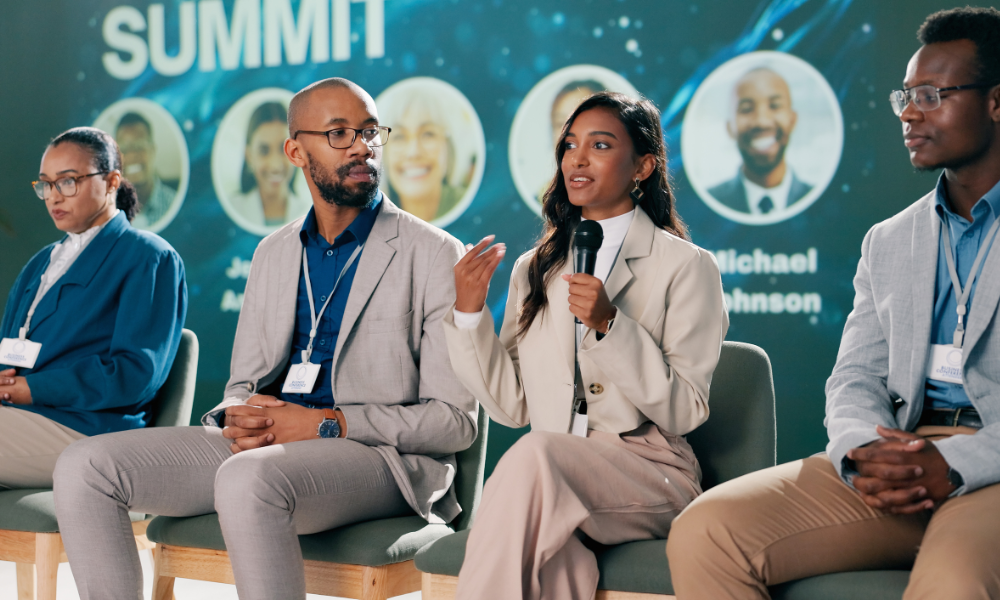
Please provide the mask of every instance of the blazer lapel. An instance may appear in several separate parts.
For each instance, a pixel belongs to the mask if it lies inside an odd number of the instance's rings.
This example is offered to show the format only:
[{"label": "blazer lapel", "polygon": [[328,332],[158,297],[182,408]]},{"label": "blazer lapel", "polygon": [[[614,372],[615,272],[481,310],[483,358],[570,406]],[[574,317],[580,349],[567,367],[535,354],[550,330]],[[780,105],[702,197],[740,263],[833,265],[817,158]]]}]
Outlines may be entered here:
[{"label": "blazer lapel", "polygon": [[400,210],[383,195],[382,205],[362,252],[348,298],[333,358],[334,373],[345,343],[386,271],[396,251],[388,242],[398,237],[399,215]]},{"label": "blazer lapel", "polygon": [[925,204],[924,210],[915,214],[911,242],[912,269],[911,290],[912,294],[913,320],[910,384],[910,398],[915,402],[922,402],[933,315],[934,295],[936,284],[940,230],[939,219],[934,207],[934,192],[922,199]]},{"label": "blazer lapel", "polygon": [[636,208],[633,219],[622,245],[619,255],[605,284],[605,290],[612,304],[618,296],[634,278],[634,274],[628,263],[630,259],[646,257],[650,255],[655,227],[642,208]]},{"label": "blazer lapel", "polygon": [[963,347],[963,366],[972,349],[981,338],[992,320],[1000,300],[1000,251],[994,251],[999,244],[995,239],[993,245],[985,259],[978,278],[966,325],[966,332]]},{"label": "blazer lapel", "polygon": [[265,300],[263,313],[258,315],[262,322],[262,330],[269,333],[269,340],[263,348],[269,373],[275,374],[282,369],[289,356],[293,341],[298,298],[299,281],[302,270],[302,252],[303,248],[300,236],[301,218],[297,227],[290,228],[284,232],[287,237],[277,258],[277,269],[267,269],[272,273],[277,272],[277,283],[264,292],[269,301],[271,297],[270,291],[274,290],[274,305]]},{"label": "blazer lapel", "polygon": [[56,312],[61,291],[64,286],[73,285],[88,286],[98,271],[107,259],[113,247],[129,226],[125,214],[120,212],[116,217],[112,218],[94,238],[77,258],[66,272],[47,292],[39,303],[33,316],[31,325],[32,329]]}]

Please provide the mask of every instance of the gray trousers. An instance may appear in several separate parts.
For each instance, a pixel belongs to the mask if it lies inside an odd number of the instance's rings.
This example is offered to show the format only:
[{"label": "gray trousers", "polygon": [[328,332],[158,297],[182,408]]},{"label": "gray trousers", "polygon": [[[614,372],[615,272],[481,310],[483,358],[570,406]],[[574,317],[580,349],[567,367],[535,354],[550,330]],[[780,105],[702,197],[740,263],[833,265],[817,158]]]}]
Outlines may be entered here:
[{"label": "gray trousers", "polygon": [[398,488],[384,459],[371,447],[346,439],[315,439],[232,454],[220,428],[209,427],[156,428],[97,436],[76,442],[61,455],[54,474],[57,515],[66,549],[82,600],[134,600],[142,598],[142,573],[128,515],[129,511],[180,517],[218,512],[240,596],[243,600],[303,600],[306,594],[303,561],[297,535],[314,533],[356,522],[413,513]]}]

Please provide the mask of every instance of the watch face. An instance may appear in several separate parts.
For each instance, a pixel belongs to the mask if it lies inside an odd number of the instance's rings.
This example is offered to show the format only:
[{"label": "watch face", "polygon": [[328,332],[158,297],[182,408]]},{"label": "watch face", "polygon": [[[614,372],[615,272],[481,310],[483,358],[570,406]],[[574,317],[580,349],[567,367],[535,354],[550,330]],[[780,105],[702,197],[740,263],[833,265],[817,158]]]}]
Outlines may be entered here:
[{"label": "watch face", "polygon": [[318,430],[321,438],[335,438],[339,437],[340,431],[340,427],[338,421],[334,419],[328,419],[322,422]]}]

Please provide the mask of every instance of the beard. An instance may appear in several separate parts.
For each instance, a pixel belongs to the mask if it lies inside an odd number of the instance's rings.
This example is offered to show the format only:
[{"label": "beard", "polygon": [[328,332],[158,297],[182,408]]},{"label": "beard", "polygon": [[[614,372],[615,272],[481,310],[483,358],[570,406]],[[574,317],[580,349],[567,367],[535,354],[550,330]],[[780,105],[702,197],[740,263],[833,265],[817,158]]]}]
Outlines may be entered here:
[{"label": "beard", "polygon": [[746,133],[738,146],[738,150],[745,166],[748,170],[761,176],[766,176],[773,171],[782,163],[787,149],[788,139],[783,128],[778,127],[775,132],[774,136],[779,149],[773,157],[752,153],[749,149],[753,138],[759,130],[752,130]]},{"label": "beard", "polygon": [[[309,154],[309,173],[322,199],[327,203],[333,205],[356,208],[365,208],[371,205],[377,196],[382,173],[381,165],[377,165],[372,161],[363,161],[357,160],[341,166],[332,172]],[[352,168],[359,166],[369,166],[372,171],[372,180],[368,182],[358,182],[352,186],[348,186],[346,181]]]}]

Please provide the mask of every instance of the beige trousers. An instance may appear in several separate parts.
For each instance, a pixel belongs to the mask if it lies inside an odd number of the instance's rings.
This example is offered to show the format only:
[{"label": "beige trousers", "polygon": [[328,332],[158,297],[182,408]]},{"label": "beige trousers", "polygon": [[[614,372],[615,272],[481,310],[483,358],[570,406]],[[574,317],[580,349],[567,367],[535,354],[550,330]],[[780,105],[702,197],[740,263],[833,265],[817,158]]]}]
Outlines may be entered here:
[{"label": "beige trousers", "polygon": [[615,544],[642,539],[665,538],[676,515],[700,493],[700,474],[692,449],[682,437],[666,434],[650,423],[622,436],[592,431],[588,438],[535,431],[524,436],[504,455],[486,485],[483,499],[469,538],[456,596],[458,600],[515,599],[591,600],[595,595],[599,575],[595,555],[583,545],[583,534],[603,544]]},{"label": "beige trousers", "polygon": [[841,480],[827,456],[817,456],[752,473],[709,490],[690,505],[675,522],[666,548],[678,600],[769,599],[767,586],[821,574],[856,570],[913,569],[904,599],[952,600],[1000,598],[1000,555],[996,551],[1000,533],[1000,485],[994,485],[946,501],[938,510],[910,516],[896,516],[867,506],[857,493]]},{"label": "beige trousers", "polygon": [[7,488],[21,489],[26,488],[51,488],[53,484],[52,474],[59,456],[65,448],[75,441],[86,436],[47,418],[26,410],[0,405],[0,489]]}]

